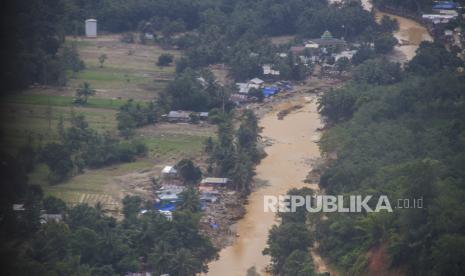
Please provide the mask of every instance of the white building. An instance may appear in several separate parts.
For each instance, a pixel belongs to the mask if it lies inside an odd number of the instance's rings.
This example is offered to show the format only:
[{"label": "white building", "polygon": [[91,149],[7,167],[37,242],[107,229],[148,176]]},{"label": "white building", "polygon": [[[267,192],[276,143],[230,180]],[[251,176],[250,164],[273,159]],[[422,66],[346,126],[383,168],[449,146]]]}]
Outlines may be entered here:
[{"label": "white building", "polygon": [[268,64],[262,65],[263,75],[268,76],[279,76],[280,74],[280,72],[281,71],[272,69],[272,65]]},{"label": "white building", "polygon": [[85,22],[85,29],[86,37],[91,38],[96,38],[97,36],[97,20],[95,19],[87,19]]},{"label": "white building", "polygon": [[175,177],[177,174],[177,170],[172,166],[165,166],[162,170],[161,175],[162,173],[162,177]]}]

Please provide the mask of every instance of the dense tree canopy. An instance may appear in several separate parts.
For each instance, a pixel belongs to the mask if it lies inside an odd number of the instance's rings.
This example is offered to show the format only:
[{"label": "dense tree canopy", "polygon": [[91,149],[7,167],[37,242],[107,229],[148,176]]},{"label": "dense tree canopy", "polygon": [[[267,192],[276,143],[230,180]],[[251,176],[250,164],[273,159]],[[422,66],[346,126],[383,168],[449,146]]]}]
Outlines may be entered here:
[{"label": "dense tree canopy", "polygon": [[[461,275],[465,268],[463,261],[464,252],[458,248],[463,242],[463,235],[465,210],[460,198],[464,196],[464,146],[465,120],[464,76],[456,73],[454,59],[441,45],[425,43],[418,49],[418,54],[408,65],[408,71],[402,73],[395,83],[382,81],[371,82],[365,77],[356,77],[355,82],[345,88],[325,94],[320,101],[320,110],[335,126],[322,136],[321,148],[326,153],[337,153],[338,158],[330,164],[321,177],[320,184],[330,194],[357,194],[388,195],[393,206],[399,198],[423,198],[425,208],[395,209],[393,213],[329,214],[327,220],[316,221],[317,233],[320,238],[320,248],[328,260],[354,274],[365,273],[370,261],[366,256],[366,251],[381,250],[389,255],[392,267],[405,266],[411,275]],[[390,70],[386,69],[380,75],[388,75]],[[434,65],[429,62],[430,58],[437,60]],[[368,62],[359,66],[368,66]]]}]

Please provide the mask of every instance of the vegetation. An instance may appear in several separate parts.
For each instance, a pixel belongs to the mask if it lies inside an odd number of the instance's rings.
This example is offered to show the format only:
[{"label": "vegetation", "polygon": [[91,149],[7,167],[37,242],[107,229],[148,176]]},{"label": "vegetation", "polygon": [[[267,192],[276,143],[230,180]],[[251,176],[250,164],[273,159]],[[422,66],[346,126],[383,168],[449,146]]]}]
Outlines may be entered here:
[{"label": "vegetation", "polygon": [[98,60],[100,64],[100,68],[104,68],[103,67],[104,62],[107,60],[107,55],[105,54],[101,54],[98,58]]},{"label": "vegetation", "polygon": [[90,84],[86,82],[84,82],[84,83],[80,85],[78,89],[76,89],[76,96],[75,103],[82,104],[87,104],[88,97],[95,94],[95,90],[91,88]]},{"label": "vegetation", "polygon": [[157,66],[167,66],[172,63],[174,59],[172,54],[163,54],[158,57]]},{"label": "vegetation", "polygon": [[[460,198],[464,191],[463,158],[465,149],[462,142],[465,129],[464,96],[464,77],[455,73],[456,59],[439,44],[423,43],[405,72],[398,73],[398,67],[393,75],[387,67],[374,82],[371,77],[363,77],[368,71],[363,67],[382,66],[376,61],[365,61],[355,73],[355,82],[343,88],[323,95],[320,101],[320,111],[334,127],[324,134],[320,148],[328,154],[336,151],[338,159],[330,164],[321,177],[320,183],[328,194],[355,194],[388,195],[394,208],[400,198],[416,199],[423,198],[424,208],[396,209],[391,213],[327,214],[327,220],[315,221],[316,233],[320,240],[320,249],[330,262],[351,274],[367,273],[370,261],[365,254],[379,250],[387,254],[390,267],[404,267],[410,275],[461,275],[465,268],[462,261],[465,257],[459,247],[463,245],[463,218],[465,210]],[[434,66],[430,60],[438,61]]]},{"label": "vegetation", "polygon": [[[102,210],[97,207],[93,208],[83,204],[68,209],[62,200],[50,197],[43,199],[40,188],[27,185],[22,166],[12,156],[2,155],[1,169],[3,183],[7,183],[1,197],[1,232],[2,246],[1,255],[6,261],[2,269],[6,274],[27,275],[69,275],[77,273],[81,275],[118,275],[130,272],[152,271],[158,274],[169,273],[173,275],[194,275],[206,270],[206,263],[217,256],[216,251],[206,237],[198,233],[199,216],[198,210],[181,209],[175,212],[172,222],[156,212],[150,211],[140,216],[140,211],[147,204],[137,197],[126,197],[123,201],[124,218],[121,222],[102,214]],[[40,210],[42,206],[50,213],[63,215],[63,221],[40,224]],[[11,205],[20,202],[24,203],[25,211],[13,211]],[[191,202],[195,202],[194,196]]]},{"label": "vegetation", "polygon": [[257,143],[260,138],[257,119],[253,111],[247,110],[242,116],[239,128],[235,132],[232,122],[231,114],[226,115],[223,122],[218,127],[218,138],[216,143],[211,139],[207,139],[205,149],[210,156],[210,166],[209,170],[222,177],[226,177],[231,178],[235,189],[243,195],[247,195],[251,192],[252,184],[252,179],[255,174],[254,168],[262,156],[258,150]]},{"label": "vegetation", "polygon": [[[295,212],[285,213],[278,213],[282,220],[279,226],[274,225],[270,231],[268,236],[267,247],[263,250],[263,254],[270,255],[272,264],[272,271],[273,275],[292,276],[290,275],[308,276],[317,275],[314,270],[312,259],[308,252],[313,243],[313,238],[307,222],[307,211],[302,207],[298,207]],[[312,190],[308,188],[293,189],[288,192],[288,195],[295,195],[308,196],[313,194]]]},{"label": "vegetation", "polygon": [[[154,156],[175,152],[189,152],[201,147],[201,138],[188,134],[168,136],[146,135],[140,140],[131,139],[136,128],[156,123],[161,113],[171,110],[209,111],[209,121],[218,124],[218,137],[205,140],[205,152],[209,154],[208,174],[232,179],[233,188],[244,196],[251,192],[255,166],[262,156],[257,147],[260,132],[255,115],[249,110],[236,115],[228,101],[230,89],[219,85],[211,72],[202,68],[215,63],[225,63],[230,69],[230,76],[238,81],[260,76],[262,64],[273,64],[283,79],[301,81],[313,69],[288,51],[292,43],[301,43],[303,38],[316,38],[328,29],[335,37],[360,43],[361,47],[353,58],[353,81],[343,88],[330,91],[320,98],[319,109],[331,128],[322,138],[321,147],[325,154],[337,153],[339,159],[329,164],[321,178],[321,184],[329,194],[387,194],[392,198],[422,198],[428,208],[400,210],[394,213],[360,214],[345,216],[330,213],[324,221],[315,216],[307,216],[303,210],[290,214],[281,214],[282,224],[271,229],[265,253],[271,256],[273,273],[279,275],[314,275],[314,270],[309,252],[316,234],[320,240],[322,253],[334,264],[353,275],[365,273],[369,266],[368,251],[380,250],[388,255],[391,267],[403,267],[411,275],[462,275],[465,243],[463,235],[465,211],[463,205],[465,109],[463,95],[465,79],[454,70],[462,63],[439,44],[426,42],[421,45],[415,58],[402,71],[401,66],[378,57],[389,53],[397,42],[391,33],[398,28],[397,22],[384,16],[379,23],[354,0],[338,5],[328,5],[327,1],[290,0],[285,2],[276,0],[231,1],[189,0],[92,1],[88,0],[20,1],[6,5],[3,32],[5,49],[1,55],[4,66],[1,77],[6,92],[23,89],[31,85],[62,86],[68,83],[76,92],[76,102],[71,95],[41,94],[18,94],[5,97],[7,103],[19,105],[4,113],[27,112],[31,120],[23,126],[42,130],[39,140],[29,132],[16,131],[10,140],[21,137],[24,145],[13,156],[1,153],[2,191],[0,205],[1,256],[6,264],[2,270],[9,275],[112,275],[151,270],[154,274],[193,275],[207,270],[206,263],[216,258],[216,251],[206,237],[199,234],[200,208],[198,193],[191,187],[181,194],[183,201],[171,221],[151,210],[141,214],[141,209],[151,209],[151,204],[138,197],[124,197],[122,222],[102,214],[102,204],[91,207],[81,204],[72,207],[53,197],[43,198],[42,189],[28,183],[27,174],[34,174],[38,166],[46,167],[48,183],[62,183],[87,168],[96,168],[122,162],[130,162],[152,150]],[[87,41],[67,44],[65,35],[83,34],[83,21],[90,17],[99,19],[99,30],[125,33],[120,39],[126,43],[136,43],[135,31],[144,44],[148,33],[154,36],[154,42],[168,49],[184,49],[183,58],[176,57],[176,77],[173,66],[175,51],[151,51],[144,71],[130,71],[140,64],[124,64],[103,46]],[[186,184],[197,183],[203,174],[190,159],[182,159],[176,166]],[[374,0],[379,7],[399,7],[409,12],[420,11],[432,1]],[[125,89],[124,99],[141,97],[144,101],[122,100],[120,94],[107,98],[88,97],[95,94],[94,88],[105,90]],[[70,111],[69,124],[54,111],[64,106],[73,106],[77,102],[89,117]],[[39,224],[40,209],[64,216],[64,221]],[[296,40],[284,46],[272,45],[269,36],[296,35]],[[84,63],[76,48],[88,43],[95,48]],[[334,63],[340,73],[351,68],[346,58]],[[86,188],[97,190],[102,181],[85,178]],[[112,117],[89,126],[92,107],[93,117]],[[24,203],[24,211],[12,211],[12,204]],[[125,55],[136,57],[136,51],[125,48]],[[263,100],[262,91],[254,90],[252,95]],[[307,188],[289,193],[312,194]],[[121,139],[110,130],[116,130],[126,139]],[[56,131],[50,126],[58,120]],[[258,274],[252,268],[247,274]],[[61,192],[59,184],[53,190]]]},{"label": "vegetation", "polygon": [[135,157],[144,155],[148,149],[144,145],[138,141],[120,141],[108,133],[101,134],[89,127],[88,123],[82,114],[77,115],[73,114],[71,118],[71,126],[67,128],[64,127],[62,118],[59,122],[58,127],[59,141],[47,143],[43,148],[39,148],[40,155],[37,161],[32,157],[32,164],[43,162],[48,166],[50,171],[49,182],[56,183],[63,181],[74,172],[82,172],[84,167],[98,167],[118,162],[127,162],[134,161]]},{"label": "vegetation", "polygon": [[125,104],[121,106],[119,111],[116,116],[118,123],[118,129],[121,135],[126,138],[130,137],[133,133],[135,128],[143,126],[149,124],[154,124],[158,119],[159,115],[156,110],[153,102],[146,104],[136,103],[132,100],[128,100]]},{"label": "vegetation", "polygon": [[228,100],[227,94],[224,90],[215,80],[213,74],[209,71],[198,72],[190,69],[188,69],[178,75],[174,81],[170,82],[166,90],[162,94],[159,100],[160,105],[171,107],[171,110],[181,110],[204,111],[204,112],[216,107],[222,107]]},{"label": "vegetation", "polygon": [[184,159],[180,161],[179,161],[176,167],[185,184],[195,185],[195,184],[199,183],[200,180],[202,176],[202,173],[199,167],[195,166],[192,160]]}]

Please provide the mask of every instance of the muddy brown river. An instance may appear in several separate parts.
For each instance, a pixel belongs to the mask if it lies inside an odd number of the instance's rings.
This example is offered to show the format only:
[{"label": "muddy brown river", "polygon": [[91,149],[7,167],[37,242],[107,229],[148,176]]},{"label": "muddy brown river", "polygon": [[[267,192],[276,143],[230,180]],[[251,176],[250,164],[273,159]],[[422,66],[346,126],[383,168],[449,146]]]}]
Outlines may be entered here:
[{"label": "muddy brown river", "polygon": [[[264,270],[270,260],[268,256],[260,254],[265,247],[269,229],[276,223],[275,213],[264,213],[263,202],[264,195],[282,195],[292,188],[305,186],[318,189],[317,185],[305,184],[303,181],[311,168],[309,164],[309,159],[319,157],[319,149],[315,142],[318,138],[317,128],[321,127],[320,117],[316,109],[315,97],[312,101],[307,97],[279,104],[270,112],[265,115],[260,121],[260,125],[263,129],[262,136],[272,141],[272,145],[266,148],[267,157],[256,167],[257,177],[257,182],[262,183],[250,196],[246,208],[246,216],[237,223],[237,232],[239,236],[232,246],[227,247],[220,252],[220,259],[209,264],[210,271],[207,275],[236,276],[245,276],[248,268],[255,266],[258,272],[265,276]],[[303,108],[290,113],[282,120],[277,120],[277,111],[306,102]]]},{"label": "muddy brown river", "polygon": [[[433,39],[426,28],[424,26],[413,20],[399,16],[387,13],[381,12],[375,9],[374,12],[376,19],[379,20],[385,15],[386,15],[397,20],[399,24],[399,30],[394,33],[394,37],[397,39],[399,44],[395,46],[394,51],[390,54],[389,58],[393,61],[403,63],[407,62],[412,59],[415,55],[416,50],[422,41],[432,41]],[[362,6],[367,10],[371,11],[374,8],[369,0],[362,0]]]},{"label": "muddy brown river", "polygon": [[[237,223],[237,230],[238,236],[233,245],[225,248],[219,253],[220,259],[209,264],[210,271],[207,275],[220,276],[245,276],[248,269],[254,266],[259,273],[266,275],[264,271],[270,260],[268,256],[263,256],[261,252],[265,248],[269,230],[273,224],[277,223],[275,214],[263,212],[263,195],[283,195],[291,188],[308,187],[318,189],[317,185],[304,184],[303,180],[312,167],[307,160],[320,157],[318,146],[315,142],[319,135],[317,128],[321,126],[320,118],[316,110],[315,100],[309,102],[307,97],[279,104],[259,121],[263,129],[262,136],[272,140],[273,144],[266,148],[267,155],[257,167],[257,182],[265,182],[264,186],[259,187],[250,195],[245,217]],[[399,42],[390,58],[394,61],[403,63],[413,58],[418,45],[424,40],[432,40],[426,28],[415,21],[398,16],[375,11],[376,18],[380,19],[383,15],[387,15],[398,20],[400,29],[394,34]],[[277,112],[296,104],[301,104],[305,102],[304,108],[292,112],[282,120],[277,119]],[[329,271],[325,263],[318,254],[312,252],[316,270],[320,272]],[[366,10],[372,10],[372,4],[366,0],[361,1]]]}]

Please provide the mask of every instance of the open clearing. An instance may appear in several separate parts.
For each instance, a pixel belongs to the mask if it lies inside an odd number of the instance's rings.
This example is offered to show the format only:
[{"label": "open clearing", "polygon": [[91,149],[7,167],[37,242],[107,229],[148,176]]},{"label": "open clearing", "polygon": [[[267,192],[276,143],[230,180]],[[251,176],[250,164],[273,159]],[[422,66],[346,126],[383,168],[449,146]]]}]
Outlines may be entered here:
[{"label": "open clearing", "polygon": [[[58,139],[57,128],[58,122],[62,117],[66,128],[73,113],[84,114],[91,127],[100,132],[117,133],[117,122],[115,117],[119,107],[130,98],[143,102],[152,101],[174,76],[175,68],[171,66],[160,68],[154,64],[161,53],[169,53],[179,59],[181,52],[166,50],[154,45],[129,44],[120,42],[120,35],[105,35],[96,39],[76,38],[67,38],[67,43],[75,43],[80,54],[86,65],[86,69],[73,76],[70,72],[67,87],[32,87],[17,94],[1,97],[1,146],[12,154],[16,154],[18,148],[26,144],[37,146]],[[146,199],[150,199],[152,195],[153,178],[157,178],[164,165],[173,165],[183,158],[190,158],[198,162],[203,163],[203,143],[207,137],[215,135],[216,127],[208,124],[193,125],[161,123],[138,129],[135,137],[142,140],[148,147],[148,155],[131,163],[124,163],[96,169],[87,169],[81,174],[75,175],[63,183],[49,186],[47,179],[48,167],[42,164],[38,165],[29,176],[29,183],[41,185],[46,195],[53,195],[63,199],[69,204],[85,203],[93,205],[100,201],[105,209],[116,216],[120,215],[122,198],[126,195],[139,195]],[[76,87],[83,82],[89,82],[97,94],[89,98],[88,103],[85,107],[75,106],[73,102]],[[108,57],[101,69],[98,58],[103,53]]]}]

